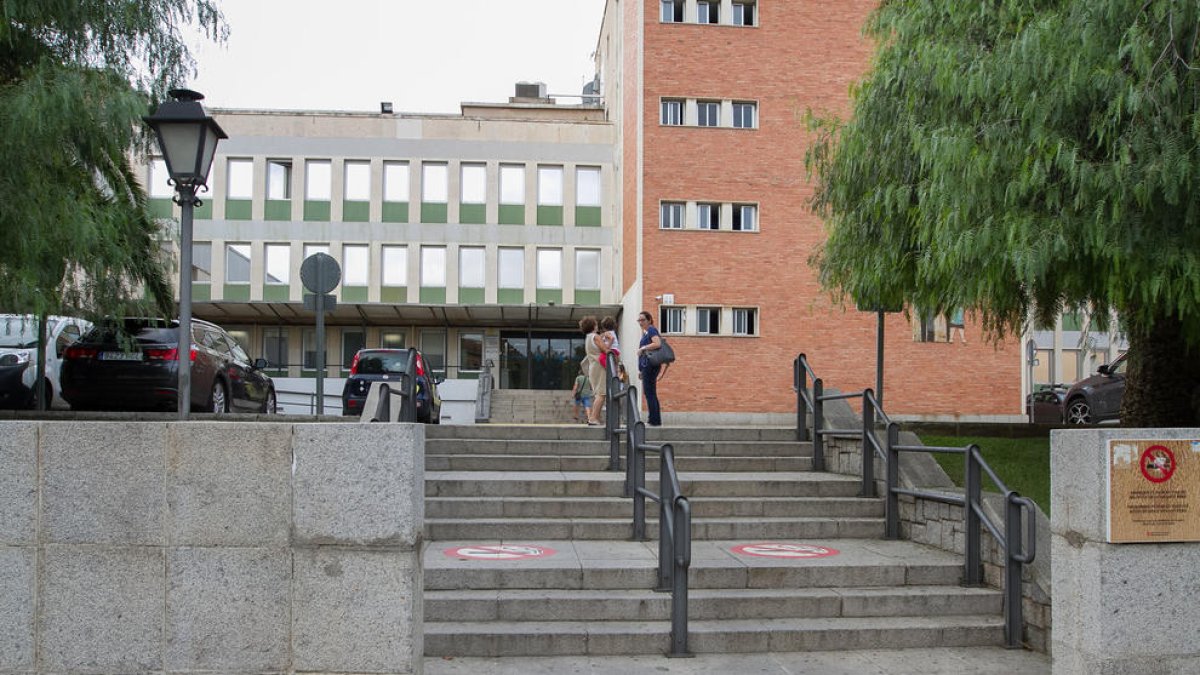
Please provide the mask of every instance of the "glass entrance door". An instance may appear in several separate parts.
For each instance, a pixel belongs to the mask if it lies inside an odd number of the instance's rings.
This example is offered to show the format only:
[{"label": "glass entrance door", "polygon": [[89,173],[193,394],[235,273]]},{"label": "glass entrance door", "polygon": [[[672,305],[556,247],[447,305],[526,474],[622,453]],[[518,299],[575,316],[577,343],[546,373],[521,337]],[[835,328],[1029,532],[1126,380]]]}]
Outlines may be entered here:
[{"label": "glass entrance door", "polygon": [[583,336],[577,333],[544,331],[502,331],[501,336],[501,366],[500,388],[557,390],[571,389],[585,353]]}]

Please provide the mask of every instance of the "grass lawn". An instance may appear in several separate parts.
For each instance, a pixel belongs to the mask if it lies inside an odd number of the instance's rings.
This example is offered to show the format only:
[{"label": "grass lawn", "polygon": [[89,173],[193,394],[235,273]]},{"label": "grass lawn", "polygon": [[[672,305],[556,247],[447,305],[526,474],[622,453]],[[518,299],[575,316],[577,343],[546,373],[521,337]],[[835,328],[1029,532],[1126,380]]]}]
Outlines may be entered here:
[{"label": "grass lawn", "polygon": [[[986,462],[1009,487],[1023,496],[1031,498],[1049,516],[1050,509],[1049,438],[1001,438],[938,436],[922,435],[922,442],[929,446],[959,447],[974,444],[978,445]],[[939,453],[931,453],[954,482],[961,487],[964,481],[964,456]],[[985,472],[983,478],[985,491],[998,491]]]}]

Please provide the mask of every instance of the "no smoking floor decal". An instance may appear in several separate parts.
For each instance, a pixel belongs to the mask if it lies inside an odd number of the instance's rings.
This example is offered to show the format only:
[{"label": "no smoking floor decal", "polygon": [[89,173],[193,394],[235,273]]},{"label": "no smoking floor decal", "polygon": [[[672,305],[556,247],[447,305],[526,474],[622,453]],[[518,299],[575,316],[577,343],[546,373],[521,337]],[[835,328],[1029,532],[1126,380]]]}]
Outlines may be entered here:
[{"label": "no smoking floor decal", "polygon": [[823,546],[806,544],[776,543],[767,542],[763,543],[747,544],[736,546],[730,550],[734,553],[748,556],[799,560],[797,559],[812,559],[833,556],[839,554],[838,550]]},{"label": "no smoking floor decal", "polygon": [[548,557],[553,555],[557,552],[552,548],[529,545],[486,545],[482,544],[452,548],[444,550],[445,556],[466,560],[509,561]]}]

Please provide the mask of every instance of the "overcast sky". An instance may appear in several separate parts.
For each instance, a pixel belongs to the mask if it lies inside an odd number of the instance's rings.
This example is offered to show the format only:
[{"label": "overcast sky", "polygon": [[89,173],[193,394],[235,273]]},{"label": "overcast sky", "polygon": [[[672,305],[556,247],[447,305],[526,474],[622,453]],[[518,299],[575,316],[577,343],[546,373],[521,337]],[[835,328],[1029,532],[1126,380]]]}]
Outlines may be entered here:
[{"label": "overcast sky", "polygon": [[460,102],[504,102],[512,95],[516,81],[545,81],[551,94],[578,94],[594,72],[593,52],[596,48],[605,0],[224,0],[220,3],[230,28],[229,40],[223,47],[197,41],[193,48],[200,70],[190,87],[206,95],[205,104],[211,107],[377,111],[381,101],[392,101],[396,112],[458,113]]}]

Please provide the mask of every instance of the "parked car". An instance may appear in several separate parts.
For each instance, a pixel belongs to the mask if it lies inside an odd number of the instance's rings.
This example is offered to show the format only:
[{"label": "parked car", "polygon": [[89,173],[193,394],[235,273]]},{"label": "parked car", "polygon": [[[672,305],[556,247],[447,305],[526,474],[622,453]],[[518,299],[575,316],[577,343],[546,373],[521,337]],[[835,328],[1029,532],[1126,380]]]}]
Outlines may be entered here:
[{"label": "parked car", "polygon": [[1089,424],[1107,420],[1114,420],[1119,418],[1126,381],[1127,353],[1121,355],[1110,364],[1102,365],[1098,368],[1097,374],[1079,381],[1072,385],[1065,395],[1064,421],[1069,424]]},{"label": "parked car", "polygon": [[[343,391],[343,415],[361,415],[373,381],[394,381],[398,384],[409,359],[409,349],[360,349],[355,355]],[[432,376],[421,353],[413,348],[415,355],[415,396],[417,420],[426,423],[439,424],[442,401],[436,387],[444,380]]]},{"label": "parked car", "polygon": [[[31,315],[1,314],[0,319],[0,408],[36,408],[38,318]],[[60,375],[62,360],[65,350],[93,325],[82,319],[68,317],[52,316],[47,318],[47,332],[45,346],[44,398],[47,409],[55,407],[66,408],[68,403],[61,397]]]},{"label": "parked car", "polygon": [[1066,387],[1055,387],[1035,392],[1027,396],[1026,405],[1026,413],[1029,417],[1031,423],[1046,424],[1061,424],[1063,420],[1063,404],[1065,399]]},{"label": "parked car", "polygon": [[[130,318],[95,327],[66,350],[62,373],[63,396],[74,410],[177,410],[178,404],[179,321],[141,318]],[[262,371],[267,365],[266,359],[251,360],[242,346],[222,328],[206,321],[193,319],[191,356],[191,410],[224,413],[234,411],[275,413],[276,395],[272,379]]]}]

